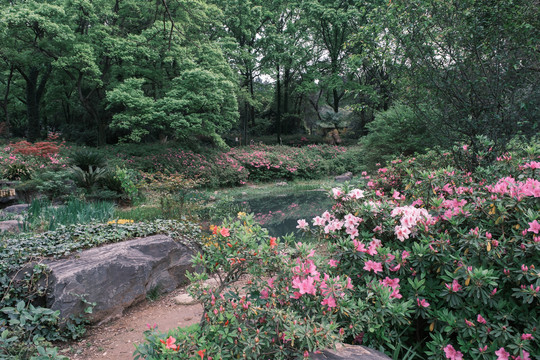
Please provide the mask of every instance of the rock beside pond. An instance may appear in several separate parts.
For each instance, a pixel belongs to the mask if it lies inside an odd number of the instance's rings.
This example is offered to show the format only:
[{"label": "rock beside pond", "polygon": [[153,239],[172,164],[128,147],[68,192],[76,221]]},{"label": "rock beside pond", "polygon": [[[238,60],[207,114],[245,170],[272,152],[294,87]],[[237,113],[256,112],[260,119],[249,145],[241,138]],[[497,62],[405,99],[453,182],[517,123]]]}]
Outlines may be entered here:
[{"label": "rock beside pond", "polygon": [[71,315],[80,315],[87,306],[81,299],[81,295],[88,303],[97,303],[88,319],[93,323],[102,323],[120,317],[125,309],[144,300],[148,291],[158,288],[162,292],[169,292],[188,282],[185,275],[187,270],[193,271],[190,260],[195,251],[189,241],[179,242],[162,234],[148,237],[121,242],[83,251],[75,257],[48,262],[50,270],[47,300],[47,307],[60,311],[61,318],[67,318]]},{"label": "rock beside pond", "polygon": [[349,181],[351,180],[353,176],[352,172],[347,172],[343,174],[335,177],[335,181],[340,182],[344,182]]},{"label": "rock beside pond", "polygon": [[309,360],[387,360],[392,359],[384,354],[378,351],[368,348],[361,346],[350,345],[344,344],[346,345],[338,345],[335,350],[325,350],[317,354],[310,354]]}]

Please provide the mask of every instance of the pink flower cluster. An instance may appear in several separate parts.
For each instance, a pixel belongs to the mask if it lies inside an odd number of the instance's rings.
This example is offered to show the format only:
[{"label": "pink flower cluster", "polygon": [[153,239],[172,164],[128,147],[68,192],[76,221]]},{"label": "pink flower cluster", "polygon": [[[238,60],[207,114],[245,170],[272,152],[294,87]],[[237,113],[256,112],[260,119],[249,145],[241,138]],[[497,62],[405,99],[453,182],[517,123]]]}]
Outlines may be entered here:
[{"label": "pink flower cluster", "polygon": [[422,224],[426,226],[432,221],[431,215],[423,208],[419,209],[412,206],[396,207],[391,213],[391,217],[401,216],[400,225],[396,225],[395,230],[395,234],[400,241],[410,238],[409,237],[415,229],[418,224]]},{"label": "pink flower cluster", "polygon": [[[309,258],[315,254],[312,250],[305,260],[297,259],[296,261],[297,265],[293,269],[292,288],[297,290],[290,297],[294,299],[299,299],[304,295],[317,295],[317,288],[324,298],[320,303],[331,308],[337,307],[336,298],[340,298],[345,296],[344,289],[353,289],[351,279],[347,276],[345,285],[340,284],[340,277],[332,278],[326,273],[322,278],[313,261]],[[329,265],[338,265],[334,262]]]},{"label": "pink flower cluster", "polygon": [[526,196],[536,197],[534,198],[540,197],[540,181],[530,178],[523,182],[517,181],[511,177],[507,177],[499,180],[495,185],[491,186],[490,185],[486,186],[487,190],[492,193],[496,193],[502,195],[507,195],[514,198],[520,200]]}]

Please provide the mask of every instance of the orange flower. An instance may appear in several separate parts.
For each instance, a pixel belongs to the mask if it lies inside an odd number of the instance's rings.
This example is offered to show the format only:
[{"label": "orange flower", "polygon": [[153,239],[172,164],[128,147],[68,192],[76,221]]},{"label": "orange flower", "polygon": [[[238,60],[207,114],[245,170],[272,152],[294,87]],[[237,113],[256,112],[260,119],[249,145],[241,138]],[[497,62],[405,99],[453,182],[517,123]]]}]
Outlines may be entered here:
[{"label": "orange flower", "polygon": [[200,357],[201,355],[201,360],[203,360],[205,351],[207,350],[205,349],[201,350],[200,350],[197,352]]},{"label": "orange flower", "polygon": [[224,227],[224,229],[223,227],[220,231],[220,234],[225,237],[231,236],[230,235],[229,229]]},{"label": "orange flower", "polygon": [[276,237],[270,237],[270,247],[273,248],[277,246]]},{"label": "orange flower", "polygon": [[176,342],[176,339],[171,336],[165,341],[161,339],[160,340],[161,343],[165,344],[167,349],[170,349],[178,351],[179,347],[179,346],[173,344]]}]

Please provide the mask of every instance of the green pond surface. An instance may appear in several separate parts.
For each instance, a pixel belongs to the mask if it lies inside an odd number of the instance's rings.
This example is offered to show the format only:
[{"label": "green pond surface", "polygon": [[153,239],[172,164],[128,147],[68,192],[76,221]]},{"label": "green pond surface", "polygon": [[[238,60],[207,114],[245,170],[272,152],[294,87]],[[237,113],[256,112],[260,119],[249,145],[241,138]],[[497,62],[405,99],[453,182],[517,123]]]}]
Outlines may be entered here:
[{"label": "green pond surface", "polygon": [[254,213],[256,221],[269,230],[270,235],[275,237],[297,232],[297,220],[304,219],[310,223],[313,217],[320,215],[326,210],[330,209],[333,203],[326,191],[314,190],[302,191],[291,194],[267,195],[263,195],[255,197],[246,197],[237,201],[237,204],[248,213]]}]

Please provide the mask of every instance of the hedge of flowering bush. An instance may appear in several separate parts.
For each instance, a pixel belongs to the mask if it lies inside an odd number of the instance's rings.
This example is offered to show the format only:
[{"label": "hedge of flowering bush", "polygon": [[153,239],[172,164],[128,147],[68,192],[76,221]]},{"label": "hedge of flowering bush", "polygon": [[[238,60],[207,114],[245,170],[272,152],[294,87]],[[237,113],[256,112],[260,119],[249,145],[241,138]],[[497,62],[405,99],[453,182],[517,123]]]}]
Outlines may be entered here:
[{"label": "hedge of flowering bush", "polygon": [[45,141],[32,144],[25,141],[13,143],[0,148],[0,178],[4,178],[10,180],[21,180],[29,179],[33,173],[41,169],[58,169],[66,166],[66,159],[61,153],[63,146],[55,141]]},{"label": "hedge of flowering bush", "polygon": [[[366,174],[356,187],[333,188],[331,193],[336,205],[311,221],[299,220],[298,226],[307,236],[300,242],[291,238],[277,239],[253,223],[252,217],[241,214],[239,220],[226,222],[204,241],[204,251],[193,260],[204,269],[200,275],[193,275],[192,293],[203,301],[205,312],[200,326],[189,331],[174,330],[164,335],[153,327],[146,331],[147,342],[137,348],[135,355],[148,358],[215,359],[251,358],[256,359],[289,359],[309,356],[310,352],[344,341],[381,349],[396,359],[413,358],[436,359],[534,359],[540,356],[538,317],[540,298],[540,209],[539,152],[537,144],[534,151],[510,154],[476,173],[467,173],[451,167],[431,168],[425,164],[447,161],[429,154],[419,159],[402,159],[381,168],[371,177]],[[226,290],[230,282],[245,274],[249,275],[245,293]],[[217,289],[204,288],[199,280],[216,273],[222,283]]]},{"label": "hedge of flowering bush", "polygon": [[355,148],[351,149],[342,147],[323,145],[310,145],[303,147],[273,146],[256,145],[256,146],[233,148],[226,152],[219,152],[206,154],[199,154],[189,151],[171,149],[163,154],[157,154],[138,157],[119,154],[118,159],[127,165],[146,172],[178,173],[190,179],[197,179],[205,182],[207,187],[214,187],[235,186],[244,184],[248,181],[262,181],[302,179],[314,179],[333,174],[338,174],[348,171],[358,172],[358,153]]}]

